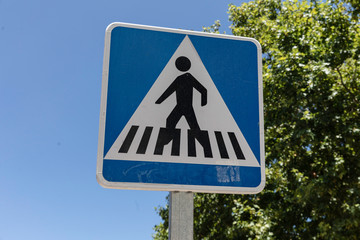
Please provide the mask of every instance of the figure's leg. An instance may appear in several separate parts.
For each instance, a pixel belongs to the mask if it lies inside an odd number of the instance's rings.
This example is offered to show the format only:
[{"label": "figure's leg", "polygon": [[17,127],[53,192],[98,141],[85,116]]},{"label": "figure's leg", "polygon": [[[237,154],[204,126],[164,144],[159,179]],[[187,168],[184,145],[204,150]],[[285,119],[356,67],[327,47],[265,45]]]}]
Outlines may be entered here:
[{"label": "figure's leg", "polygon": [[166,128],[176,129],[175,128],[176,126],[182,116],[183,115],[178,106],[176,106],[169,115],[166,120]]},{"label": "figure's leg", "polygon": [[189,129],[188,132],[188,156],[191,157],[196,157],[196,150],[195,139],[199,142],[202,147],[203,147],[204,155],[207,158],[211,158],[213,157],[210,143],[208,131],[193,129]]},{"label": "figure's leg", "polygon": [[160,129],[159,133],[154,152],[155,155],[163,155],[163,151],[164,147],[172,141],[172,145],[171,154],[173,156],[179,156],[180,152],[180,143],[181,131],[180,129],[176,129],[160,128]]},{"label": "figure's leg", "polygon": [[200,130],[200,128],[195,115],[194,109],[192,107],[190,108],[189,108],[187,112],[184,115],[190,127],[190,129],[196,129]]}]

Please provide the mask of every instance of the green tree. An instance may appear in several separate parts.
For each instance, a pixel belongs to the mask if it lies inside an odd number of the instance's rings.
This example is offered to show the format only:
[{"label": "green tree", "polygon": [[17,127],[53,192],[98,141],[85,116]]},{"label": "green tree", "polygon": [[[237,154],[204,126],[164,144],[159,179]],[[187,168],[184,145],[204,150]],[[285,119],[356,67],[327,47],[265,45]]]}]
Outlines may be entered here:
[{"label": "green tree", "polygon": [[[194,215],[195,239],[359,239],[360,233],[360,61],[360,41],[359,2],[352,0],[343,1],[337,0],[320,1],[288,0],[256,0],[239,6],[229,5],[229,18],[232,22],[231,29],[234,35],[252,37],[258,40],[262,46],[263,56],[264,105],[267,176],[266,187],[260,194],[251,195],[195,194]],[[157,209],[164,222],[155,227],[155,239],[167,239],[167,206]],[[219,22],[204,30],[218,33]]]}]

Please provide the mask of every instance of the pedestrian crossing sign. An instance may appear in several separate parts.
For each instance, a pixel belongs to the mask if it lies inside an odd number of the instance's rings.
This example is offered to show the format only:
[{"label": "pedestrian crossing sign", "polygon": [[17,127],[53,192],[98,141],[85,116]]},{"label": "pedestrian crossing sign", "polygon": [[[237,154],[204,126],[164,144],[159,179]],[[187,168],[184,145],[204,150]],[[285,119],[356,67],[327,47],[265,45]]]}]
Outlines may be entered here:
[{"label": "pedestrian crossing sign", "polygon": [[103,72],[97,170],[97,179],[102,186],[110,188],[225,193],[256,193],[261,191],[265,184],[265,176],[261,58],[261,47],[256,40],[248,38],[121,23],[112,23],[106,31]]}]

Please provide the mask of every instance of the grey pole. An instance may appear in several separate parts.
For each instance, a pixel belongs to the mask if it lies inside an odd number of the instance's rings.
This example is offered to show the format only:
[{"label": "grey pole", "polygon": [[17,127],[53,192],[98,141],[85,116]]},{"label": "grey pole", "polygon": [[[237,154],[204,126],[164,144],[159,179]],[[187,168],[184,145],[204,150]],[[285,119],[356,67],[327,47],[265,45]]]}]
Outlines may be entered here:
[{"label": "grey pole", "polygon": [[193,240],[193,212],[194,208],[193,197],[193,192],[170,192],[170,199],[169,230],[169,240]]}]

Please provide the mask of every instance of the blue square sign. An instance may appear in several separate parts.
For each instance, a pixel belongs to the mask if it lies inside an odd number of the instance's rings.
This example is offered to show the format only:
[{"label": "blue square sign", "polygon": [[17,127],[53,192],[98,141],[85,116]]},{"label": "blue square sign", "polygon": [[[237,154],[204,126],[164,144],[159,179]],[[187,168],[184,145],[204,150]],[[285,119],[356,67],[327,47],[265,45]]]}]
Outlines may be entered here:
[{"label": "blue square sign", "polygon": [[225,193],[256,193],[261,191],[265,184],[265,174],[263,116],[261,47],[256,40],[249,38],[121,23],[112,23],[106,30],[103,73],[97,168],[97,179],[101,185],[108,188]]}]

